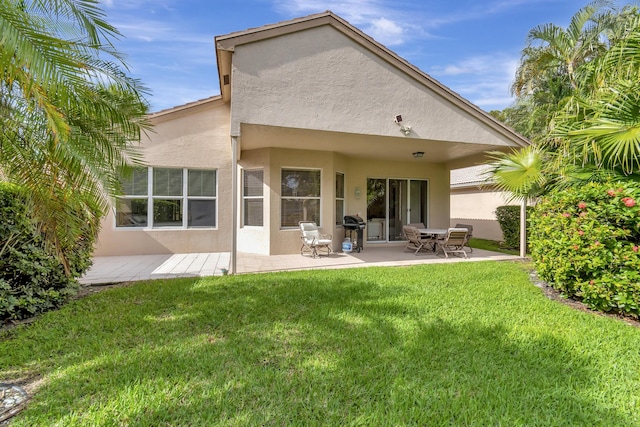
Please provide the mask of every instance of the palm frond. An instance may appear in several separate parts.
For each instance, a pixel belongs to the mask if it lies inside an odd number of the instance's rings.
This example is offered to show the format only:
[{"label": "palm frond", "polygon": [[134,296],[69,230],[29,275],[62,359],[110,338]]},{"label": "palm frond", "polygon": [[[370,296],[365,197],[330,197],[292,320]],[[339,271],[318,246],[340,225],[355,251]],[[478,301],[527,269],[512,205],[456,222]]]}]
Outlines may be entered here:
[{"label": "palm frond", "polygon": [[3,71],[0,83],[0,173],[4,179],[18,184],[26,189],[31,198],[38,223],[49,244],[66,265],[67,251],[86,229],[87,217],[97,228],[98,220],[109,204],[110,196],[118,190],[118,170],[123,166],[141,162],[141,157],[134,145],[150,127],[147,118],[146,89],[136,80],[127,75],[125,66],[110,40],[120,34],[108,23],[96,0],[24,0],[20,2],[0,0],[0,65]]},{"label": "palm frond", "polygon": [[488,154],[492,160],[488,163],[489,167],[489,174],[498,188],[511,193],[514,199],[530,198],[539,195],[546,181],[543,168],[543,158],[542,153],[536,146],[529,146],[521,150],[507,153],[495,151]]}]

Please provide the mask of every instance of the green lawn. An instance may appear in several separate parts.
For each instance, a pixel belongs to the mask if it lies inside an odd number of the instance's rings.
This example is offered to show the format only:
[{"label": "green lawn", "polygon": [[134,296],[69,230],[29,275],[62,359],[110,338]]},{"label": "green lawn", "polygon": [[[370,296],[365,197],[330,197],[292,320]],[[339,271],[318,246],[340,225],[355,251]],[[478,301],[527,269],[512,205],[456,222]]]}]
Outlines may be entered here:
[{"label": "green lawn", "polygon": [[96,426],[100,425],[173,426],[315,425],[518,426],[586,425],[619,426],[640,425],[640,329],[613,319],[574,310],[544,297],[530,282],[521,263],[465,262],[452,264],[317,271],[155,281],[107,291],[73,302],[57,312],[48,313],[31,325],[0,334],[0,376],[4,381],[27,376],[41,375],[45,382],[28,406],[13,422],[14,426]]},{"label": "green lawn", "polygon": [[515,249],[511,249],[503,247],[496,241],[477,238],[473,238],[469,241],[470,247],[474,248],[504,253],[512,255],[519,255],[519,250]]}]

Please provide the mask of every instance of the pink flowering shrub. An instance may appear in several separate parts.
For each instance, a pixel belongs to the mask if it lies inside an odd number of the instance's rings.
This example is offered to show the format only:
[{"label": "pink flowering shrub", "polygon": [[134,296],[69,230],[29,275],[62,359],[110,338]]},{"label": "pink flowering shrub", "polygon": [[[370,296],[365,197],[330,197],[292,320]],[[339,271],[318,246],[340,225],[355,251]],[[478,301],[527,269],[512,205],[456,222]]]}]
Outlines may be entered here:
[{"label": "pink flowering shrub", "polygon": [[640,244],[640,206],[636,201],[640,200],[640,185],[633,182],[616,182],[607,184],[593,183],[574,189],[568,189],[553,193],[543,198],[537,205],[529,221],[529,244],[533,261],[540,277],[569,297],[580,299],[592,308],[607,312],[615,312],[640,318],[640,254],[637,249]]}]

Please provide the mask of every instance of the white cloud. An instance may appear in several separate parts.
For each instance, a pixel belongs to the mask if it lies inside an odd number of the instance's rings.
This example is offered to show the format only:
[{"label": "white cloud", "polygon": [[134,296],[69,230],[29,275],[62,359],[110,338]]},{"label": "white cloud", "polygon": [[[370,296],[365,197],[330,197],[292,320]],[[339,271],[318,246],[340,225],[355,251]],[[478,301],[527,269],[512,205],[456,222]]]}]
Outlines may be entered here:
[{"label": "white cloud", "polygon": [[333,1],[311,0],[275,0],[275,4],[277,9],[288,14],[297,15],[301,13],[313,13],[330,10],[344,17],[348,20],[352,20],[360,22],[361,17],[372,16],[383,16],[390,8],[382,6],[382,2],[375,0],[353,0]]},{"label": "white cloud", "polygon": [[385,45],[390,46],[399,45],[404,43],[405,33],[406,33],[405,29],[395,22],[385,18],[374,19],[369,28],[364,29],[364,32],[368,34],[378,41]]},{"label": "white cloud", "polygon": [[398,8],[392,3],[375,0],[354,0],[332,1],[310,0],[275,0],[275,6],[279,12],[289,16],[297,16],[330,10],[365,32],[379,42],[388,46],[394,46],[404,44],[411,38],[417,36],[421,33],[420,26],[411,22],[416,18],[411,18],[411,14],[407,8]]},{"label": "white cloud", "polygon": [[433,75],[461,75],[463,74],[472,75],[490,74],[503,72],[513,76],[518,63],[518,58],[513,57],[498,53],[490,55],[479,55],[464,59],[454,64],[450,64],[442,66],[433,66],[430,71]]},{"label": "white cloud", "polygon": [[434,74],[449,75],[456,75],[467,74],[469,73],[469,69],[460,65],[448,65],[444,67],[436,67],[436,71],[434,71]]},{"label": "white cloud", "polygon": [[433,76],[475,104],[486,109],[502,109],[511,104],[514,100],[509,91],[520,58],[500,53],[488,55],[479,55],[464,59],[455,63],[442,66],[433,67],[428,71]]},{"label": "white cloud", "polygon": [[[115,42],[116,48],[127,55],[125,59],[133,76],[141,79],[152,91],[150,98],[153,111],[171,107],[211,96],[219,92],[216,70],[216,62],[213,38],[214,34],[199,30],[193,26],[179,14],[175,14],[168,8],[167,3],[163,5],[159,2],[144,0],[133,0],[125,2],[121,0],[110,0],[112,4],[109,20],[124,36]],[[151,8],[160,11],[159,7],[163,8],[161,13],[154,13]]]},{"label": "white cloud", "polygon": [[142,9],[149,10],[153,8],[157,8],[171,10],[170,4],[176,0],[99,0],[101,4],[105,6],[105,8],[109,9],[122,10],[133,10]]},{"label": "white cloud", "polygon": [[480,20],[490,16],[507,13],[508,11],[520,8],[523,4],[538,3],[558,3],[560,0],[491,0],[493,1],[473,2],[460,4],[459,8],[455,8],[455,3],[450,3],[451,7],[448,8],[449,12],[446,14],[429,16],[424,22],[425,27],[432,29],[440,28],[446,25],[455,24],[463,22]]},{"label": "white cloud", "polygon": [[490,16],[502,14],[528,3],[553,3],[559,0],[491,0],[484,2],[449,2],[444,12],[431,11],[443,8],[430,8],[423,3],[407,1],[360,0],[272,0],[276,10],[286,16],[298,16],[330,10],[364,31],[378,41],[388,46],[395,46],[404,45],[417,39],[440,38],[435,31],[455,24],[485,19]]},{"label": "white cloud", "polygon": [[119,18],[119,20],[114,20],[113,25],[127,38],[142,40],[149,42],[153,42],[188,43],[207,43],[210,47],[214,38],[202,33],[192,33],[188,30],[173,26],[163,21]]},{"label": "white cloud", "polygon": [[515,100],[512,96],[496,97],[482,97],[482,96],[472,101],[476,105],[486,110],[501,110],[508,106],[512,104]]}]

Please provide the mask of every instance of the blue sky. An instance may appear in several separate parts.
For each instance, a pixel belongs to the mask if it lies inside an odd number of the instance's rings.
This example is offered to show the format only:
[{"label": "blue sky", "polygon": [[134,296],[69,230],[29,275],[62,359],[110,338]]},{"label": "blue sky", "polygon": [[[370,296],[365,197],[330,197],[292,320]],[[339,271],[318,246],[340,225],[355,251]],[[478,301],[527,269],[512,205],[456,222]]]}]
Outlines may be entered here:
[{"label": "blue sky", "polygon": [[509,90],[529,29],[550,22],[565,27],[573,14],[586,5],[587,1],[563,0],[339,0],[332,1],[304,0],[101,0],[109,22],[117,27],[124,36],[115,46],[126,55],[132,76],[140,79],[152,92],[149,98],[153,112],[219,94],[214,43],[215,36],[330,10],[346,20],[484,110],[501,109],[513,103]]}]

